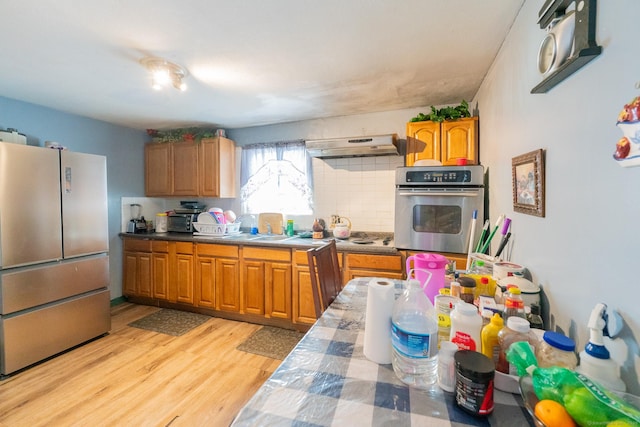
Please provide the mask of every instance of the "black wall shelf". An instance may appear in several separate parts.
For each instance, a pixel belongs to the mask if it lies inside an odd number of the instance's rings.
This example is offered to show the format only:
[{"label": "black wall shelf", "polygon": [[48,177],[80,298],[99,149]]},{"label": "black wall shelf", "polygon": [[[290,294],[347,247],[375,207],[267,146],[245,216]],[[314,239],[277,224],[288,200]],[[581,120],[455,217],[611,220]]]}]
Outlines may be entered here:
[{"label": "black wall shelf", "polygon": [[546,93],[551,89],[592,60],[602,52],[602,47],[596,44],[595,39],[597,0],[547,0],[539,12],[539,24],[541,29],[545,29],[556,18],[562,17],[570,4],[576,2],[575,15],[574,46],[574,53],[552,73],[532,89],[530,93]]}]

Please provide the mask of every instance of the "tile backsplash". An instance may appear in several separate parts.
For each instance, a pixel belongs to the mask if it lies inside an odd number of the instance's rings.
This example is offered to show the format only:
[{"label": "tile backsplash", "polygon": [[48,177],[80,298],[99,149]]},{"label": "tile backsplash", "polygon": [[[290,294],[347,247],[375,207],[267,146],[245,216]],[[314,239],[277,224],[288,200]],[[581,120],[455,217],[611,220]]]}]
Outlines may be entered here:
[{"label": "tile backsplash", "polygon": [[315,216],[323,218],[328,222],[333,214],[348,217],[351,221],[353,231],[368,231],[393,232],[394,228],[395,200],[395,168],[404,166],[404,158],[400,156],[380,156],[378,157],[365,157],[330,159],[313,159],[314,185]]}]

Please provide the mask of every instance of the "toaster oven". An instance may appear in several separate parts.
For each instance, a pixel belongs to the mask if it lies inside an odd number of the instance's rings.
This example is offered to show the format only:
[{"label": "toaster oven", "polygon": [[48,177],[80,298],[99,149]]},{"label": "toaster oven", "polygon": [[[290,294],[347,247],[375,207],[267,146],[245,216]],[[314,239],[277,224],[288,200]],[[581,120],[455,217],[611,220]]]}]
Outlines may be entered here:
[{"label": "toaster oven", "polygon": [[172,232],[177,232],[192,233],[194,230],[193,226],[193,222],[197,222],[197,214],[189,213],[173,213],[169,214],[167,224],[167,231]]}]

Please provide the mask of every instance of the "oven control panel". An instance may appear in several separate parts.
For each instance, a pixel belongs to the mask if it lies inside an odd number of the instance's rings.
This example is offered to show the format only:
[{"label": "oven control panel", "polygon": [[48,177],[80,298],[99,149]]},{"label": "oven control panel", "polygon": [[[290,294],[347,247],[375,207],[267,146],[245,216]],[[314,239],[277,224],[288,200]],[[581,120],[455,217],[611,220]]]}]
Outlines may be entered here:
[{"label": "oven control panel", "polygon": [[401,167],[396,169],[396,185],[401,186],[415,186],[422,187],[431,185],[442,186],[482,186],[484,179],[484,168],[480,165],[469,165],[471,166],[449,167],[445,166],[425,167]]},{"label": "oven control panel", "polygon": [[441,171],[406,171],[406,182],[409,183],[471,183],[471,171],[467,170],[443,170]]}]

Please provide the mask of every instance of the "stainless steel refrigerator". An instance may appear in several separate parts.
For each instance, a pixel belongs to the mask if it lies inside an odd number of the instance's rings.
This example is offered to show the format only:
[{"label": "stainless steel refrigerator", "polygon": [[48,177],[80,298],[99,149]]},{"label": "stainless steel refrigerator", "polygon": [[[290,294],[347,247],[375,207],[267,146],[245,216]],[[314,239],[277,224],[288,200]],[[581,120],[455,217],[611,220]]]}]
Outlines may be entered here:
[{"label": "stainless steel refrigerator", "polygon": [[102,156],[0,142],[0,377],[8,375],[70,348],[107,333],[111,329],[110,312],[108,237],[106,159]]}]

